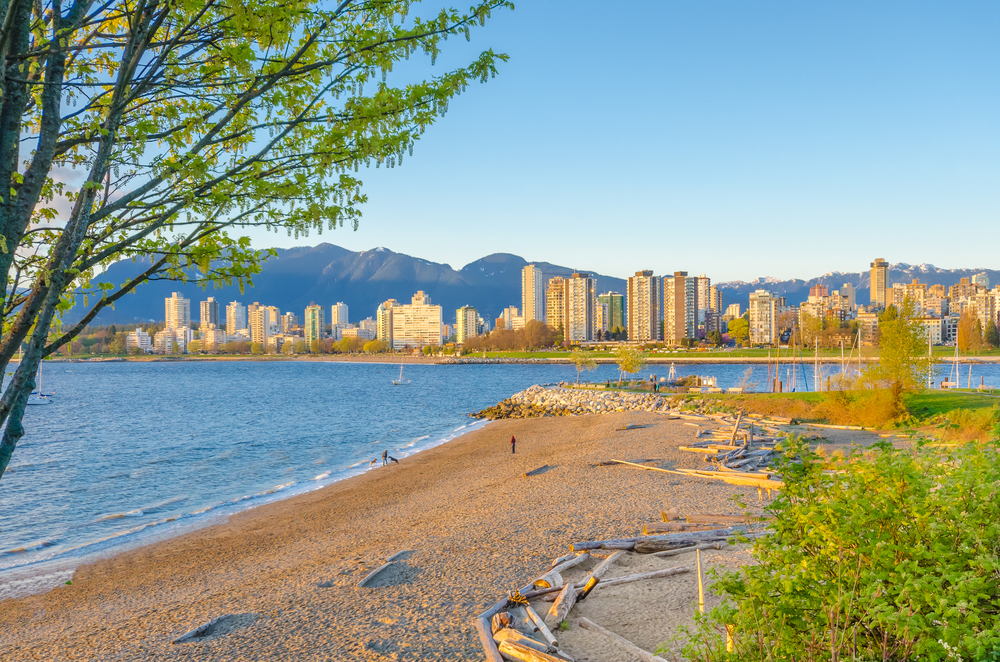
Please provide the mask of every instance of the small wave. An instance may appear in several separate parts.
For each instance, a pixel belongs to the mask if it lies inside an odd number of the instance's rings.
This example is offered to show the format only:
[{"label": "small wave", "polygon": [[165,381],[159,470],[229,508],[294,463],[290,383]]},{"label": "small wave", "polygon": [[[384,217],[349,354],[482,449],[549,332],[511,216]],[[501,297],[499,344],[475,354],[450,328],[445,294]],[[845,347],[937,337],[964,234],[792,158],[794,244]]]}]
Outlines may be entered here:
[{"label": "small wave", "polygon": [[54,546],[56,542],[50,541],[42,541],[7,550],[0,552],[0,556],[4,556],[20,554],[28,552],[40,550],[49,547]]},{"label": "small wave", "polygon": [[312,479],[313,480],[320,480],[329,477],[331,474],[330,470],[326,472],[321,474]]},{"label": "small wave", "polygon": [[459,427],[454,429],[453,431],[456,432],[465,428],[469,426],[466,425],[463,425]]},{"label": "small wave", "polygon": [[94,521],[94,523],[104,521],[130,517],[137,517],[145,514],[143,510],[139,509],[133,510],[121,513],[116,513],[100,517]]}]

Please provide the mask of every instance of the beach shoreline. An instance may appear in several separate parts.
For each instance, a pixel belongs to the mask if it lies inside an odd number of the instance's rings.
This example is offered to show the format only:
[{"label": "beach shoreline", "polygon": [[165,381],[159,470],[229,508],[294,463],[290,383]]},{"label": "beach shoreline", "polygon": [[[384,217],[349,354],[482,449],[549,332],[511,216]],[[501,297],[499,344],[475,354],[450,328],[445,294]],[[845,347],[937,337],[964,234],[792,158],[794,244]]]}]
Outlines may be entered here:
[{"label": "beach shoreline", "polygon": [[[752,489],[598,464],[609,459],[659,458],[676,466],[695,465],[699,460],[676,450],[691,437],[691,427],[645,411],[598,415],[499,421],[403,459],[399,464],[354,476],[319,489],[234,514],[226,521],[97,560],[77,568],[71,585],[2,603],[0,645],[7,659],[92,659],[114,655],[119,659],[199,659],[478,660],[482,654],[469,620],[511,588],[522,585],[575,540],[634,535],[667,504],[694,512],[737,513],[729,498],[739,493],[755,504],[758,495]],[[239,616],[240,627],[198,643],[171,645],[178,636],[226,613]],[[360,590],[358,580],[400,550],[411,555],[383,585]],[[510,435],[518,437],[517,454],[510,454]],[[522,475],[543,465],[549,469],[527,478]],[[626,422],[647,426],[622,432]]]}]

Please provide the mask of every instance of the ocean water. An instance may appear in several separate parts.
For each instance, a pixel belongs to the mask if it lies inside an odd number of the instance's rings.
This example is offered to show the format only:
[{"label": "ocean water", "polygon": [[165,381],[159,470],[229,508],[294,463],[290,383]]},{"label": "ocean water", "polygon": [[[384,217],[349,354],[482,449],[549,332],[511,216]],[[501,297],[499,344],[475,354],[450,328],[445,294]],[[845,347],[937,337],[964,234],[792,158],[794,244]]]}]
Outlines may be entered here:
[{"label": "ocean water", "polygon": [[[53,560],[67,560],[183,530],[206,520],[317,488],[370,469],[368,464],[385,450],[400,459],[486,424],[467,416],[533,384],[575,380],[573,366],[525,365],[406,365],[402,372],[409,385],[396,387],[390,382],[399,376],[399,365],[326,362],[219,362],[93,363],[49,363],[44,368],[44,389],[55,393],[49,406],[29,407],[25,419],[26,433],[0,483],[0,573]],[[747,365],[678,365],[677,373],[716,376],[723,387],[736,385]],[[972,380],[1000,386],[1000,366],[975,366]],[[618,378],[616,366],[604,365],[582,377],[595,382]],[[798,390],[813,388],[812,368],[797,371]],[[648,367],[643,375],[667,376],[669,366]],[[768,368],[757,364],[752,377],[764,385]],[[826,371],[839,372],[839,366],[826,366]]]}]

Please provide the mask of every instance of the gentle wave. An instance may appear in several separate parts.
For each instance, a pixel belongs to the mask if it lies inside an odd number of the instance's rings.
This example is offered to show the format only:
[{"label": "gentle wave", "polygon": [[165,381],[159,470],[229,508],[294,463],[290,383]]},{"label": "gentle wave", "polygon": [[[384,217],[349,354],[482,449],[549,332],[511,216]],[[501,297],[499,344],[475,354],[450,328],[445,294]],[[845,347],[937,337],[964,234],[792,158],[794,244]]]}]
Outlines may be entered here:
[{"label": "gentle wave", "polygon": [[330,476],[332,472],[331,471],[327,471],[313,478],[312,480],[320,480],[326,478]]}]

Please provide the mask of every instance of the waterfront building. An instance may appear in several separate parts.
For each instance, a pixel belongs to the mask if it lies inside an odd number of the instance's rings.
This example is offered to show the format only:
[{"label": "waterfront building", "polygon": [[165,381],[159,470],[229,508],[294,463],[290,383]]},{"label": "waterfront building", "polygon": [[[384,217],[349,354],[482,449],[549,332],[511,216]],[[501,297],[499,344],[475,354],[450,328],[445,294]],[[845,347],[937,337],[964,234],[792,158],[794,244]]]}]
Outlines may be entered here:
[{"label": "waterfront building", "polygon": [[628,331],[628,341],[650,342],[662,339],[660,331],[661,309],[661,286],[662,280],[650,270],[636,271],[635,275],[627,279]]},{"label": "waterfront building", "polygon": [[377,338],[388,343],[390,347],[392,346],[393,336],[392,337],[393,311],[399,305],[398,301],[394,299],[389,299],[378,306],[376,318],[377,332]]},{"label": "waterfront building", "polygon": [[264,306],[255,301],[252,305],[248,306],[249,325],[251,338],[251,342],[255,343],[259,343],[264,347],[266,347],[268,339],[272,334],[272,326],[270,317],[273,307]]},{"label": "waterfront building", "polygon": [[442,345],[443,320],[442,307],[431,303],[431,298],[422,291],[418,291],[411,299],[411,304],[395,306],[392,310],[392,344],[394,349],[402,349],[408,346],[413,347],[421,347],[427,345]]},{"label": "waterfront building", "polygon": [[126,352],[131,353],[133,349],[137,348],[146,354],[152,350],[152,340],[147,332],[137,328],[126,336],[125,341]]},{"label": "waterfront building", "polygon": [[543,274],[536,265],[528,264],[522,270],[522,314],[525,323],[532,320],[545,321],[545,296]]},{"label": "waterfront building", "polygon": [[770,291],[760,289],[751,294],[749,298],[749,336],[751,344],[766,344],[774,342],[778,336],[779,297],[774,296]]},{"label": "waterfront building", "polygon": [[723,313],[723,304],[722,293],[717,286],[712,285],[709,289],[709,299],[708,308],[716,312],[721,316]]},{"label": "waterfront building", "polygon": [[478,335],[477,329],[478,311],[471,306],[466,305],[456,310],[456,343],[463,344],[470,338]]},{"label": "waterfront building", "polygon": [[281,316],[281,332],[285,334],[291,333],[292,329],[298,326],[300,322],[296,314],[288,312]]},{"label": "waterfront building", "polygon": [[365,340],[371,340],[376,338],[372,331],[356,326],[350,326],[345,328],[337,327],[340,338],[359,338]]},{"label": "waterfront building", "polygon": [[207,352],[214,352],[218,351],[219,347],[227,342],[227,334],[225,330],[214,324],[210,324],[206,327],[199,328],[199,338],[201,342],[203,350]]},{"label": "waterfront building", "polygon": [[191,322],[190,311],[190,300],[183,297],[179,292],[173,292],[171,297],[165,299],[165,317],[166,321],[165,328],[172,329],[185,327],[189,327]]},{"label": "waterfront building", "polygon": [[565,322],[564,341],[573,342],[589,342],[594,340],[594,334],[596,327],[596,322],[594,309],[596,301],[596,279],[586,273],[573,273],[570,277],[564,280],[565,288],[564,301],[565,309],[564,318]]},{"label": "waterfront building", "polygon": [[325,335],[325,316],[323,307],[312,302],[305,310],[304,317],[304,332],[306,344],[311,347],[312,341],[322,339]]},{"label": "waterfront building", "polygon": [[888,305],[887,292],[891,287],[888,281],[888,274],[889,264],[882,258],[878,258],[871,263],[870,278],[870,285],[871,289],[870,300],[871,304],[877,308],[882,309]]},{"label": "waterfront building", "polygon": [[597,332],[604,333],[610,331],[608,324],[609,320],[609,305],[600,301],[600,297],[599,296],[595,308],[595,327]]},{"label": "waterfront building", "polygon": [[269,336],[282,333],[281,318],[281,314],[279,308],[276,306],[267,306],[269,330]]},{"label": "waterfront building", "polygon": [[496,320],[496,328],[502,328],[514,330],[524,327],[525,320],[524,316],[520,315],[517,306],[510,306],[502,310],[501,314]]},{"label": "waterfront building", "polygon": [[330,325],[341,325],[345,326],[349,324],[348,313],[348,306],[342,302],[338,302],[331,307],[331,312]]},{"label": "waterfront building", "polygon": [[239,331],[248,328],[247,315],[247,307],[238,301],[232,301],[226,308],[226,331],[228,335],[234,335]]},{"label": "waterfront building", "polygon": [[606,331],[613,331],[617,328],[626,329],[625,310],[625,296],[616,292],[609,291],[598,296],[598,301],[607,306],[607,325]]},{"label": "waterfront building", "polygon": [[688,277],[687,272],[677,271],[670,277],[664,278],[663,286],[664,296],[664,341],[679,344],[685,339],[692,339],[697,337],[698,322],[697,318],[698,302],[698,277]]},{"label": "waterfront building", "polygon": [[556,277],[549,279],[546,292],[546,324],[554,330],[564,330],[565,324],[565,278]]},{"label": "waterfront building", "polygon": [[193,333],[189,327],[180,327],[176,328],[166,328],[156,333],[153,340],[153,351],[160,354],[172,354],[176,348],[177,353],[185,353],[188,345],[192,339]]},{"label": "waterfront building", "polygon": [[929,338],[931,345],[941,345],[943,336],[944,324],[942,318],[930,317],[923,317],[920,321],[923,328],[925,338]]},{"label": "waterfront building", "polygon": [[370,332],[372,338],[377,338],[377,322],[373,318],[369,317],[358,322],[358,327],[365,331]]},{"label": "waterfront building", "polygon": [[200,302],[200,327],[204,328],[210,325],[219,326],[219,303],[211,296],[205,301]]}]

